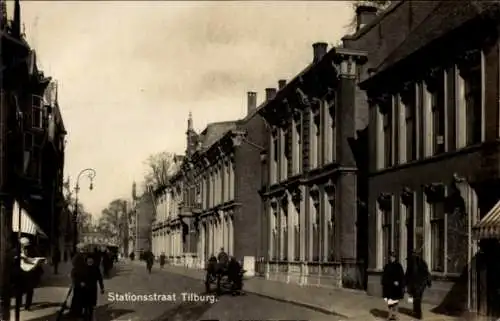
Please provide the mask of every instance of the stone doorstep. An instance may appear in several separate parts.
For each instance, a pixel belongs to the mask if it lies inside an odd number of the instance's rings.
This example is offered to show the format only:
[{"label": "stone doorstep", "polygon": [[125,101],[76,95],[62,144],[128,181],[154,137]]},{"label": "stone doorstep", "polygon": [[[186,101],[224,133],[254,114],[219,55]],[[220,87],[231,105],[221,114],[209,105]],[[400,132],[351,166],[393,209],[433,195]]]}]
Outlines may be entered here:
[{"label": "stone doorstep", "polygon": [[[245,288],[247,292],[261,296],[297,304],[330,314],[335,314],[343,316],[348,319],[371,320],[379,320],[368,312],[372,309],[387,310],[385,303],[381,298],[370,296],[360,292],[347,289],[338,289],[324,288],[316,286],[304,286],[275,281],[260,279],[258,276],[245,280]],[[203,270],[172,266],[167,265],[163,270],[201,280],[205,279]],[[424,304],[424,309],[426,316],[425,320],[458,320],[459,318],[431,313],[432,306]],[[402,314],[400,320],[414,320],[410,317]],[[409,309],[412,307],[405,301],[400,306]],[[291,291],[293,287],[295,291]]]}]

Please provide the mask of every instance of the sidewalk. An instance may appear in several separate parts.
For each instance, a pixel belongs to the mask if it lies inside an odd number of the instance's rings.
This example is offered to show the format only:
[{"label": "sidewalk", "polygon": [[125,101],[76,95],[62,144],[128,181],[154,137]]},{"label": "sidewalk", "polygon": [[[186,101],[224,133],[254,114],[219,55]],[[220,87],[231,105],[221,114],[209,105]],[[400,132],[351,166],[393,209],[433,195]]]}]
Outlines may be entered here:
[{"label": "sidewalk", "polygon": [[[385,303],[381,298],[370,296],[363,292],[344,289],[331,289],[313,286],[302,286],[294,284],[288,284],[283,282],[271,281],[258,277],[254,277],[245,280],[244,285],[245,292],[309,308],[329,314],[339,315],[350,320],[386,320],[386,315],[387,307]],[[196,279],[204,280],[205,275],[205,271],[196,269],[166,265],[164,271],[177,274]],[[466,319],[462,317],[454,317],[430,312],[435,307],[424,303],[423,307],[425,320],[445,321],[458,320]],[[415,320],[407,315],[411,310],[411,305],[404,301],[400,306],[401,315],[400,320]],[[472,320],[481,320],[475,318]]]},{"label": "sidewalk", "polygon": [[[47,264],[43,265],[44,271],[40,285],[35,290],[33,299],[33,303],[31,311],[27,311],[21,310],[20,319],[25,321],[34,320],[42,320],[46,317],[53,316],[60,308],[62,303],[66,297],[71,283],[70,275],[71,267],[71,262],[61,262],[59,266],[59,270],[57,275],[53,273],[53,266]],[[11,321],[15,321],[15,299],[13,299],[11,303]]]}]

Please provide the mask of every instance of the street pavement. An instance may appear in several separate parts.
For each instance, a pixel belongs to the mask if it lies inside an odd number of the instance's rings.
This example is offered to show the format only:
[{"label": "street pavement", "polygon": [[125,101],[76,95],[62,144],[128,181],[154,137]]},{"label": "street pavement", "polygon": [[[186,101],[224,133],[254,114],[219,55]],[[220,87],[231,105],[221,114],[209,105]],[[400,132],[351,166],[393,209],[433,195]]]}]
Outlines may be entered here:
[{"label": "street pavement", "polygon": [[[204,293],[203,271],[179,267],[167,266],[162,270],[154,268],[152,274],[148,274],[144,262],[119,262],[111,278],[105,281],[106,294],[100,296],[95,318],[96,321],[191,321],[214,320],[226,321],[239,320],[261,320],[360,321],[386,320],[386,309],[381,299],[350,291],[326,289],[319,287],[305,287],[279,282],[267,281],[257,278],[245,280],[244,288],[247,293],[243,296],[222,295],[213,302],[205,302],[183,299],[181,293],[200,294]],[[55,321],[57,312],[69,289],[69,265],[62,267],[60,275],[51,275],[50,270],[41,287],[36,289],[33,310],[21,312],[21,321]],[[465,319],[433,314],[427,311],[424,320],[448,321]],[[134,295],[156,295],[156,301],[146,298],[149,302],[134,300]],[[401,306],[401,321],[412,320],[408,315],[408,307]],[[483,320],[476,318],[466,318],[470,320]]]},{"label": "street pavement", "polygon": [[[252,294],[240,296],[222,295],[214,302],[190,302],[182,299],[182,293],[203,294],[205,285],[199,280],[181,275],[155,269],[152,274],[148,274],[144,265],[119,263],[113,276],[105,282],[106,293],[99,298],[95,320],[100,321],[124,320],[151,321],[190,321],[213,320],[227,321],[240,320],[298,320],[321,321],[341,321],[342,317],[317,311],[296,305],[282,302]],[[35,305],[33,311],[23,312],[21,316],[22,321],[54,321],[56,317],[58,306],[64,298],[68,288],[62,285],[64,276],[68,279],[63,273],[60,280],[52,278],[60,283],[54,286],[47,285],[36,290],[34,301]],[[133,295],[149,295],[157,295],[157,301],[143,302],[133,301]],[[128,296],[128,301],[117,302],[122,299]],[[171,295],[175,294],[175,300]]]}]

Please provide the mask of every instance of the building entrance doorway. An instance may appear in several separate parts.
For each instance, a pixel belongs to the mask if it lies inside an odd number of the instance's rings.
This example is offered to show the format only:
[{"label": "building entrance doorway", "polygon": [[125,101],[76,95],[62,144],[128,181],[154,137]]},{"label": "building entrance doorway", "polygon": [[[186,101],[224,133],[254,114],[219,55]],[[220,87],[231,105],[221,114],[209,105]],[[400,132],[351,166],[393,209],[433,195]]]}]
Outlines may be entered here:
[{"label": "building entrance doorway", "polygon": [[500,271],[500,242],[496,239],[486,239],[480,241],[480,258],[478,269],[479,289],[480,294],[479,297],[479,311],[483,314],[497,318],[500,317],[500,307],[498,303],[500,300],[500,276],[498,271]]}]

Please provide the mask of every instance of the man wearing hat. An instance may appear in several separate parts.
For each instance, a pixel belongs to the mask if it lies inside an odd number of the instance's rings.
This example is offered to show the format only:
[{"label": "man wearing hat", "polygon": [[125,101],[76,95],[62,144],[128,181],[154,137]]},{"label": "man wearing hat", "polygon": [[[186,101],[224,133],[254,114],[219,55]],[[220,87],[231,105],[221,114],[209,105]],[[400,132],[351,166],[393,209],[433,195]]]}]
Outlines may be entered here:
[{"label": "man wearing hat", "polygon": [[407,290],[408,294],[411,296],[411,300],[413,304],[413,317],[417,319],[423,319],[422,310],[422,300],[425,289],[428,287],[430,288],[432,284],[430,270],[429,272],[428,266],[424,259],[421,257],[420,250],[417,250],[412,252],[408,258],[407,270],[405,275]]},{"label": "man wearing hat", "polygon": [[76,247],[77,251],[74,256],[72,260],[72,268],[71,273],[73,292],[70,310],[70,315],[76,317],[82,316],[83,312],[83,308],[81,304],[82,300],[82,291],[81,284],[85,274],[86,260],[84,252],[84,247],[85,247],[83,243],[78,243]]},{"label": "man wearing hat", "polygon": [[26,294],[25,310],[30,310],[31,305],[33,300],[34,290],[43,271],[40,265],[40,263],[44,260],[40,260],[32,257],[31,253],[29,253],[30,240],[25,237],[20,239],[21,250],[20,265],[21,271],[20,286],[19,291],[21,291],[21,295]]}]

